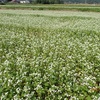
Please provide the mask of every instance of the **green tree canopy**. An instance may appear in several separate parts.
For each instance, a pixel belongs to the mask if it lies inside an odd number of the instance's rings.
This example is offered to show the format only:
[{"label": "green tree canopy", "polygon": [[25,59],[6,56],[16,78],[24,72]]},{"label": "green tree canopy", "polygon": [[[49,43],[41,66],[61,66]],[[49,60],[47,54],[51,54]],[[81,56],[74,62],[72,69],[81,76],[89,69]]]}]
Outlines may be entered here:
[{"label": "green tree canopy", "polygon": [[32,1],[36,3],[49,4],[57,4],[66,2],[67,3],[100,3],[100,0],[34,0]]}]

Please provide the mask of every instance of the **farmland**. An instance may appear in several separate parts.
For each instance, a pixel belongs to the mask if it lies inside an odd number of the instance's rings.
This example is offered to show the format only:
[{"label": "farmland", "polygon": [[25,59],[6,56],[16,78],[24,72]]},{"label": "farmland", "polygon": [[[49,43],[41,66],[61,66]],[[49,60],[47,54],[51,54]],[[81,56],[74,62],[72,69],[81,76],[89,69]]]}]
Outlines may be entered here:
[{"label": "farmland", "polygon": [[100,13],[94,12],[69,11],[49,10],[21,10],[1,9],[0,12],[0,100],[58,100],[97,100],[100,96]]},{"label": "farmland", "polygon": [[24,9],[28,10],[26,9],[33,10],[61,10],[70,11],[68,10],[72,11],[74,10],[75,11],[89,11],[96,12],[100,12],[100,4],[59,4],[61,5],[57,4],[9,4],[9,3],[5,5],[0,5],[0,9]]}]

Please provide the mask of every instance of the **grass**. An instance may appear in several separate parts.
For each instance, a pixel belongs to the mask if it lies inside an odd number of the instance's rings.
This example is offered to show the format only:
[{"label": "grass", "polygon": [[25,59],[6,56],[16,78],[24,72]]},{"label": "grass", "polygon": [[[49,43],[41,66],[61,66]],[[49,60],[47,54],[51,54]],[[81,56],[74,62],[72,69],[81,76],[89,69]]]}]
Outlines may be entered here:
[{"label": "grass", "polygon": [[64,11],[69,10],[74,11],[72,10],[77,11],[87,11],[91,12],[89,11],[94,12],[100,12],[100,5],[98,4],[99,5],[95,4],[97,5],[89,4],[80,4],[82,5],[76,4],[77,5],[71,4],[54,4],[48,5],[36,4],[38,5],[30,4],[5,4],[7,5],[2,5],[1,4],[0,9],[24,9],[39,10],[66,10]]},{"label": "grass", "polygon": [[35,10],[36,11],[30,10],[5,10],[1,9],[0,12],[0,99],[3,100],[44,100],[42,99],[49,100],[97,100],[100,96],[100,14],[95,12],[88,12],[66,11],[46,11],[48,10],[43,11]]}]

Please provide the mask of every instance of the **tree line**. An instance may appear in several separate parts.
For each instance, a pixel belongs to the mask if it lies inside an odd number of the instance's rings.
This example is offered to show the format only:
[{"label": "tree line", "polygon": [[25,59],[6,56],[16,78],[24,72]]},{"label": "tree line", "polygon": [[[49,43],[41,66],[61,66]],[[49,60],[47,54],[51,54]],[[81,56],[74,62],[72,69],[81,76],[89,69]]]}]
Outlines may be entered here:
[{"label": "tree line", "polygon": [[33,0],[34,3],[45,4],[57,4],[64,3],[64,1],[62,0]]},{"label": "tree line", "polygon": [[68,3],[100,3],[100,0],[33,0],[34,3],[47,4],[55,4]]},{"label": "tree line", "polygon": [[[90,4],[95,3],[100,3],[100,0],[27,0],[31,2],[29,3],[40,4],[61,4],[66,3],[70,4],[73,3],[71,4],[76,3],[86,3]],[[27,1],[25,0],[0,0],[0,3],[7,1],[7,2],[12,1],[18,1],[16,2],[23,1]]]},{"label": "tree line", "polygon": [[69,3],[100,3],[100,0],[64,0],[64,2]]}]

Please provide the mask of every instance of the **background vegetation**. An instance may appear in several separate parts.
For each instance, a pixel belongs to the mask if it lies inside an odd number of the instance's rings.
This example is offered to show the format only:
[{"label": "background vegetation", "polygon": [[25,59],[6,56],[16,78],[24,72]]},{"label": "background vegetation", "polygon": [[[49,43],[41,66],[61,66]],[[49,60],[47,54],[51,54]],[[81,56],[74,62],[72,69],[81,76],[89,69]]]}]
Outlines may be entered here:
[{"label": "background vegetation", "polygon": [[77,11],[81,11],[96,12],[100,12],[100,5],[99,4],[95,5],[91,4],[84,4],[86,5],[82,4],[81,5],[77,4],[49,4],[51,5],[47,4],[42,5],[44,4],[7,4],[5,5],[0,5],[0,9],[22,9],[37,10],[59,10],[70,11],[74,11],[72,10]]},{"label": "background vegetation", "polygon": [[[62,4],[62,3],[69,3],[69,4],[72,3],[72,4],[75,3],[76,5],[78,3],[80,4],[81,3],[81,4],[84,4],[85,3],[85,4],[97,4],[100,3],[100,0],[28,0],[28,1],[30,1],[30,3],[34,3],[34,4]],[[2,4],[2,1],[5,2],[6,1],[7,2],[19,3],[20,1],[25,1],[25,0],[0,0],[1,5]],[[27,1],[27,0],[26,0]]]},{"label": "background vegetation", "polygon": [[98,0],[63,0],[64,2],[71,3],[90,3],[88,4],[95,3],[100,3],[100,1]]},{"label": "background vegetation", "polygon": [[47,4],[56,4],[59,3],[57,4],[62,3],[100,3],[100,0],[33,0],[34,3],[38,3]]}]

